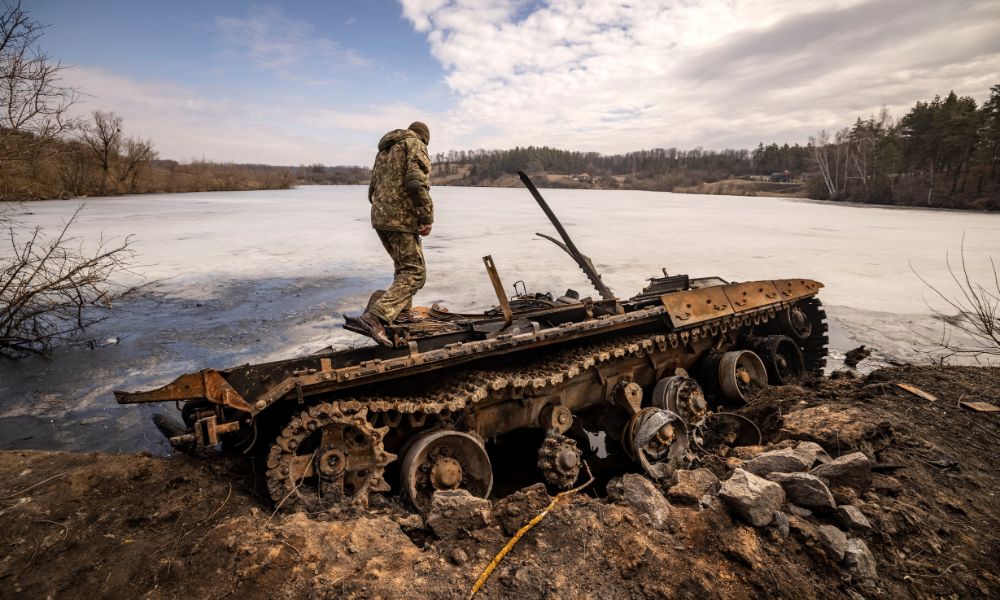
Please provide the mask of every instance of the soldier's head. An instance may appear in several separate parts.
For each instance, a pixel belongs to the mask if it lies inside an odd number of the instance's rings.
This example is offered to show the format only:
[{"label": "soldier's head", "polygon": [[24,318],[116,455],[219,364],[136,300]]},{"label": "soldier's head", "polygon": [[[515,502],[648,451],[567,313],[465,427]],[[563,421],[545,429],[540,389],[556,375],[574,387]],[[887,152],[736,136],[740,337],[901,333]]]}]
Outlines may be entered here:
[{"label": "soldier's head", "polygon": [[430,135],[428,126],[422,122],[417,121],[410,124],[408,128],[411,131],[415,132],[425,144],[429,144]]}]

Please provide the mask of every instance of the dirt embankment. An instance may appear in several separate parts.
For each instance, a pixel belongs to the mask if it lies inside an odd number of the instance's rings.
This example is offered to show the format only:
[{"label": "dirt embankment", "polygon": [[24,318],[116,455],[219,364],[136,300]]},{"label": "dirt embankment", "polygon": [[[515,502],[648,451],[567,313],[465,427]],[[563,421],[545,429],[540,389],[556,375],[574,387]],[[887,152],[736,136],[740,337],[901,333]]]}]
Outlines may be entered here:
[{"label": "dirt embankment", "polygon": [[[849,528],[831,514],[783,503],[780,519],[756,528],[712,492],[688,505],[676,489],[663,496],[640,477],[610,484],[612,500],[600,489],[588,489],[562,503],[521,539],[476,597],[487,598],[861,598],[999,597],[997,558],[1000,554],[1000,473],[995,458],[1000,438],[1000,416],[959,407],[960,399],[998,403],[1000,368],[902,368],[879,371],[863,379],[828,379],[801,387],[771,388],[740,412],[760,426],[766,447],[716,447],[696,463],[724,480],[765,450],[793,448],[801,439],[818,443],[833,457],[861,450],[871,461],[871,481],[832,489],[838,505],[855,507],[871,528]],[[550,497],[537,485],[496,501],[474,517],[428,526],[395,499],[375,501],[369,510],[342,515],[275,514],[255,491],[253,469],[237,459],[205,459],[13,451],[0,454],[0,598],[86,597],[215,598],[466,598],[477,576],[514,532],[544,508]],[[874,558],[875,577],[866,576],[831,549],[819,532],[835,528],[866,545]],[[704,442],[756,438],[754,430],[736,430],[734,419],[718,418],[729,425],[711,431]],[[895,382],[910,383],[938,397],[932,402],[896,387]]]}]

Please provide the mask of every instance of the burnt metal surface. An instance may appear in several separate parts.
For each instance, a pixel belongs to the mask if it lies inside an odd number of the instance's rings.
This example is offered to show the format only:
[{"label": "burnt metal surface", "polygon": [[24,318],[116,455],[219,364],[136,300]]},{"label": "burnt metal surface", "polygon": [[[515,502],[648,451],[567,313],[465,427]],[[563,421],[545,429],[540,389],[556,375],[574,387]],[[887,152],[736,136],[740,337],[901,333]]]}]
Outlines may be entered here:
[{"label": "burnt metal surface", "polygon": [[[411,341],[407,348],[367,347],[296,359],[182,376],[167,386],[147,392],[114,392],[119,403],[205,399],[211,402],[221,402],[256,415],[281,398],[295,396],[300,392],[306,396],[342,390],[459,365],[487,358],[610,334],[657,329],[684,333],[711,321],[723,326],[737,314],[752,317],[762,312],[788,308],[787,300],[734,312],[726,295],[728,289],[744,290],[748,284],[729,284],[723,286],[666,294],[661,297],[662,306],[647,307],[593,318],[586,318],[586,309],[570,306],[531,311],[521,316],[533,323],[544,322],[551,312],[555,325],[549,327],[514,328],[490,338],[480,327],[490,319],[479,320],[480,330],[472,326],[460,334],[444,334]],[[593,312],[611,312],[616,302],[593,305]],[[584,320],[559,322],[559,312],[570,312]],[[799,284],[794,290],[809,296],[814,294]],[[769,283],[777,287],[787,279]],[[822,284],[810,282],[816,290]]]},{"label": "burnt metal surface", "polygon": [[464,489],[475,495],[482,497],[488,496],[493,484],[492,466],[481,440],[465,432],[439,430],[428,432],[417,437],[408,450],[401,466],[401,488],[419,511],[425,513],[430,509],[434,492],[438,491]]},{"label": "burnt metal surface", "polygon": [[499,303],[504,319],[505,326],[510,324],[513,320],[513,312],[508,299],[505,294],[501,280],[491,256],[486,256],[482,258]]},{"label": "burnt metal surface", "polygon": [[538,452],[538,466],[546,482],[560,489],[570,489],[579,477],[582,463],[582,453],[574,440],[558,433],[550,432],[546,437]]}]

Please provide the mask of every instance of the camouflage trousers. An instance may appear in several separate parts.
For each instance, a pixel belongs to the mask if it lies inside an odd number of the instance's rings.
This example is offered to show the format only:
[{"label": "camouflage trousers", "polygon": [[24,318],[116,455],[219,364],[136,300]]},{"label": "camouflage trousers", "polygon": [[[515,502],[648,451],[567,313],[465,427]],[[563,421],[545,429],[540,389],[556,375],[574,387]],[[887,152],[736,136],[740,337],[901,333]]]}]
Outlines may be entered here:
[{"label": "camouflage trousers", "polygon": [[424,286],[426,279],[426,268],[420,239],[417,234],[394,231],[376,230],[381,241],[394,263],[394,281],[383,296],[372,307],[371,312],[387,324],[391,324],[400,312],[411,307],[412,299],[416,292]]}]

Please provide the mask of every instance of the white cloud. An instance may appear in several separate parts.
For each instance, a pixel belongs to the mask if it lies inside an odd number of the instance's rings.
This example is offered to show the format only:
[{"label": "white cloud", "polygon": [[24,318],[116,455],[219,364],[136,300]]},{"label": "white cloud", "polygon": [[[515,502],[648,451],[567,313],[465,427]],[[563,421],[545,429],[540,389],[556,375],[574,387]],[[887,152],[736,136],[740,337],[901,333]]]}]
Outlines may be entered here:
[{"label": "white cloud", "polygon": [[821,3],[780,0],[728,1],[652,0],[625,3],[606,0],[554,0],[538,3],[509,0],[402,0],[403,15],[429,39],[432,53],[447,71],[446,83],[457,96],[457,105],[442,123],[445,140],[466,147],[506,147],[533,143],[611,152],[657,146],[750,147],[761,141],[803,141],[820,128],[840,128],[887,105],[897,116],[918,100],[954,89],[957,93],[984,97],[1000,71],[1000,41],[995,24],[1000,21],[1000,2],[833,1]]},{"label": "white cloud", "polygon": [[394,126],[404,126],[421,113],[405,103],[371,107],[363,112],[342,112],[305,103],[287,105],[277,112],[272,104],[258,104],[247,100],[206,96],[196,90],[169,82],[136,80],[96,68],[76,67],[65,71],[65,83],[89,93],[74,108],[80,116],[95,110],[113,111],[123,118],[125,135],[151,138],[161,157],[184,161],[203,157],[211,160],[288,165],[322,162],[326,164],[368,164],[374,157],[377,142],[383,133]]}]

